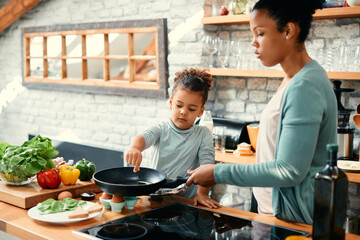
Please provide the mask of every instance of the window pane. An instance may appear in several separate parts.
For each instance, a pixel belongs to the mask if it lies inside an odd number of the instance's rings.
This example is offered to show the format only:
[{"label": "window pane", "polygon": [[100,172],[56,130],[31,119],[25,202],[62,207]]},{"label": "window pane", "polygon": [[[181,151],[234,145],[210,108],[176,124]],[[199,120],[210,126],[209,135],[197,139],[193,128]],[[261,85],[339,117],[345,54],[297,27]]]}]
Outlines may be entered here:
[{"label": "window pane", "polygon": [[61,78],[61,70],[62,66],[61,64],[61,60],[57,59],[48,59],[48,74],[49,78]]},{"label": "window pane", "polygon": [[87,35],[86,38],[86,50],[87,56],[103,56],[104,52],[104,35],[102,34],[93,34],[91,35]]},{"label": "window pane", "polygon": [[115,80],[125,79],[127,80],[129,79],[128,72],[128,60],[124,60],[120,59],[121,60],[110,60],[110,79]]},{"label": "window pane", "polygon": [[81,79],[82,75],[81,74],[82,65],[81,63],[81,59],[68,59],[66,60],[67,66],[67,77],[70,78],[74,78]]},{"label": "window pane", "polygon": [[87,60],[88,78],[91,79],[103,79],[103,60],[97,59],[89,59]]},{"label": "window pane", "polygon": [[135,60],[135,68],[136,70],[135,81],[155,82],[156,82],[157,75],[156,72],[156,65],[155,60]]},{"label": "window pane", "polygon": [[67,35],[66,37],[67,55],[69,57],[80,57],[82,56],[82,52],[81,37],[80,35]]},{"label": "window pane", "polygon": [[60,57],[61,55],[62,47],[61,40],[61,36],[49,36],[47,39],[47,56],[52,57]]},{"label": "window pane", "polygon": [[43,77],[43,59],[30,59],[30,76],[35,77]]},{"label": "window pane", "polygon": [[134,34],[134,35],[135,55],[155,55],[155,37],[154,39],[155,34],[153,33],[138,33]]},{"label": "window pane", "polygon": [[128,45],[127,34],[124,34],[112,33],[110,34],[109,35],[109,54],[112,55],[128,55],[127,46]]},{"label": "window pane", "polygon": [[43,37],[32,37],[34,38],[30,38],[30,56],[34,57],[38,57],[43,56]]}]

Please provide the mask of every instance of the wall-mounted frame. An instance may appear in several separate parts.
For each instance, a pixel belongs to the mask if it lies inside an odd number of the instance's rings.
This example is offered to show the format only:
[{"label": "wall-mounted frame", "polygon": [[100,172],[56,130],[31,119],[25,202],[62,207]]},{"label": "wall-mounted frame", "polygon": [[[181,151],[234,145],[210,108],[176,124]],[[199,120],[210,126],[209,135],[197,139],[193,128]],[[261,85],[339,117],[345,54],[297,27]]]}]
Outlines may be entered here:
[{"label": "wall-mounted frame", "polygon": [[152,19],[148,20],[139,20],[108,22],[62,25],[22,28],[23,82],[24,86],[31,88],[50,89],[56,89],[97,93],[150,97],[167,97],[168,81],[168,71],[167,56],[168,52],[167,25],[166,19]]}]

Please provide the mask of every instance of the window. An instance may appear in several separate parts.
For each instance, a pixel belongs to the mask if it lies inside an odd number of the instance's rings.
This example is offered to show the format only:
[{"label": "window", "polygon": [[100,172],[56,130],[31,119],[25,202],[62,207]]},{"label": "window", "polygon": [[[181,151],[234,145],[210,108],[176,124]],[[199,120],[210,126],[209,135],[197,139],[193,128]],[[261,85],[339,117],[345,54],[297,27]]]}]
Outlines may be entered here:
[{"label": "window", "polygon": [[156,19],[154,20],[141,20],[113,22],[50,26],[46,27],[31,27],[23,29],[24,77],[24,85],[30,88],[36,88],[61,89],[112,94],[152,97],[167,97],[168,80],[167,53],[167,27],[166,19]]}]

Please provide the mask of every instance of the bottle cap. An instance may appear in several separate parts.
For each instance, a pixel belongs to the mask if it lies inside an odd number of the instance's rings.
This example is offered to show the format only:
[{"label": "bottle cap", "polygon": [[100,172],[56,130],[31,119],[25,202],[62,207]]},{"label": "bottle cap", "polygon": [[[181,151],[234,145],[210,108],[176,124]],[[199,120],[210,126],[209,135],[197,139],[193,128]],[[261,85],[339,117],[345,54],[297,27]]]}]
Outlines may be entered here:
[{"label": "bottle cap", "polygon": [[337,152],[338,150],[338,145],[333,143],[331,144],[327,144],[326,148],[327,152]]}]

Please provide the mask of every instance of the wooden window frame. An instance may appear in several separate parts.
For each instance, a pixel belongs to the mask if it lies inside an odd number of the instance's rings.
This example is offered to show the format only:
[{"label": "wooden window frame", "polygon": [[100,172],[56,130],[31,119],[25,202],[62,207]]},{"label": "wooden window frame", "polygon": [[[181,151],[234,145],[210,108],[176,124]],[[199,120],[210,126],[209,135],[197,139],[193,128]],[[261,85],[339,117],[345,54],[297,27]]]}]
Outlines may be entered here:
[{"label": "wooden window frame", "polygon": [[[22,29],[22,42],[23,74],[23,85],[29,88],[46,89],[59,89],[63,90],[120,95],[151,97],[168,97],[168,68],[167,57],[168,53],[167,24],[167,19],[151,19],[149,20],[136,20],[124,21],[104,22],[49,26],[39,27],[27,27]],[[82,56],[74,58],[80,58],[82,63],[81,74],[81,79],[73,79],[67,78],[66,60],[73,58],[66,55],[66,46],[65,37],[68,35],[82,35]],[[133,36],[137,33],[154,33],[155,41],[155,55],[135,55]],[[156,82],[135,81],[135,60],[155,60],[156,64]],[[109,49],[108,34],[113,33],[127,34],[128,38],[128,55],[109,55]],[[129,78],[127,82],[123,81],[110,80],[109,60],[128,59],[129,74]],[[94,57],[86,55],[86,35],[91,35],[94,34],[104,34],[104,55]],[[103,61],[103,79],[88,79],[87,70],[87,59],[99,59]],[[61,57],[47,57],[47,36],[61,36]],[[30,37],[43,37],[43,56],[39,57],[30,56]],[[61,59],[61,78],[48,78],[48,59]],[[43,59],[43,77],[31,76],[30,69],[30,59]]]}]

